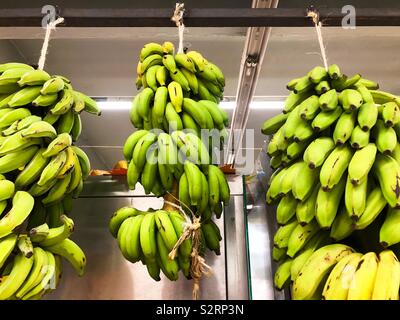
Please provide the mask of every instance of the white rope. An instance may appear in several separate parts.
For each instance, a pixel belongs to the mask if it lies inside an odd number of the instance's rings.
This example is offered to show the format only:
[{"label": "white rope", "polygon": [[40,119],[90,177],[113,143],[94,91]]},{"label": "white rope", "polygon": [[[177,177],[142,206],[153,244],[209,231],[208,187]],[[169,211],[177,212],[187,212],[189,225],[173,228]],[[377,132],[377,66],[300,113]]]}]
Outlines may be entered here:
[{"label": "white rope", "polygon": [[57,19],[47,24],[45,36],[41,51],[41,53],[38,64],[38,69],[43,70],[48,50],[49,43],[50,39],[50,35],[52,30],[55,30],[56,26],[57,25],[63,22],[64,22],[64,18],[60,17]]},{"label": "white rope", "polygon": [[310,17],[311,17],[314,23],[320,48],[323,61],[325,69],[328,70],[328,62],[326,53],[326,49],[324,45],[322,34],[322,25],[320,21],[319,22],[319,17],[317,13],[314,11],[309,10],[307,16]]},{"label": "white rope", "polygon": [[183,53],[183,36],[185,27],[183,23],[183,15],[185,10],[184,7],[184,3],[176,3],[174,14],[171,18],[171,20],[175,22],[175,23],[178,28],[179,43],[178,48],[178,53]]}]

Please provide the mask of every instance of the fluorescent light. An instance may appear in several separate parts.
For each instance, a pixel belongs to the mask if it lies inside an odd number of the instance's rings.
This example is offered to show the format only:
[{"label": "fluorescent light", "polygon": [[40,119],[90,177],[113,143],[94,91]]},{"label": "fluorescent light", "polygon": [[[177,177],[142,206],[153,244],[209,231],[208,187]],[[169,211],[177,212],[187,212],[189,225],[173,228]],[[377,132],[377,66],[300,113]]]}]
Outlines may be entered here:
[{"label": "fluorescent light", "polygon": [[[103,111],[119,111],[130,110],[131,106],[131,101],[125,100],[102,100],[97,102],[99,108]],[[251,110],[281,110],[283,109],[284,101],[270,100],[258,101],[259,100],[251,102],[250,107]],[[222,109],[227,110],[234,110],[236,105],[235,101],[223,101],[219,104]]]}]

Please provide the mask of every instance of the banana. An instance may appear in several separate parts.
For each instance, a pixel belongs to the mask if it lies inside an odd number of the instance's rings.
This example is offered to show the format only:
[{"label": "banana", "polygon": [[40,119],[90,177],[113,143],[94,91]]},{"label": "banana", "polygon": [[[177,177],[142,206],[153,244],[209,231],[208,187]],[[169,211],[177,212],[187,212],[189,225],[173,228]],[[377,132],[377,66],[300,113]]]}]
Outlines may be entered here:
[{"label": "banana", "polygon": [[345,205],[348,213],[350,217],[354,220],[358,220],[363,213],[365,209],[366,205],[367,191],[368,179],[366,178],[361,181],[358,185],[353,185],[349,176],[348,175],[345,190]]},{"label": "banana", "polygon": [[31,240],[28,235],[24,234],[20,234],[18,237],[17,244],[17,246],[19,250],[25,257],[29,258],[33,256],[33,246]]},{"label": "banana", "polygon": [[385,248],[400,242],[400,236],[399,238],[400,233],[398,232],[400,225],[400,213],[399,209],[388,208],[385,219],[380,229],[379,238],[380,244]]},{"label": "banana", "polygon": [[39,86],[34,86],[32,87],[26,87],[21,89],[13,95],[11,99],[9,100],[8,105],[9,107],[14,108],[22,106],[27,105],[33,102],[40,94],[41,87]]},{"label": "banana", "polygon": [[122,207],[113,213],[109,222],[109,230],[112,235],[116,238],[118,233],[118,231],[123,221],[130,217],[132,217],[143,214],[142,213],[142,212],[135,209],[136,208],[128,207]]},{"label": "banana", "polygon": [[321,168],[320,175],[320,180],[322,189],[326,191],[331,190],[335,185],[339,183],[350,162],[353,155],[353,151],[351,149],[347,144],[342,146],[337,146],[330,154],[326,159]]},{"label": "banana", "polygon": [[[160,133],[158,137],[157,142],[159,153],[158,160],[161,164],[165,164],[168,165],[169,169],[173,174],[174,171],[174,167],[175,165],[178,161],[177,149],[175,144],[172,139],[171,136],[165,133]],[[186,134],[186,138],[188,138],[188,134],[187,136]],[[189,141],[188,139],[186,140]]]},{"label": "banana", "polygon": [[172,104],[170,102],[166,104],[165,109],[165,118],[167,119],[168,123],[168,130],[176,131],[177,130],[182,130],[183,128],[182,120],[178,113],[176,111]]},{"label": "banana", "polygon": [[316,139],[312,142],[311,142],[304,152],[303,159],[308,165],[312,169],[317,168],[324,164],[325,160],[329,155],[335,146],[334,142],[331,138],[327,137],[323,137]]},{"label": "banana", "polygon": [[158,54],[150,54],[152,55],[148,55],[140,64],[141,70],[140,74],[143,75],[144,75],[149,68],[156,65],[162,65],[164,59],[163,59],[162,55]]},{"label": "banana", "polygon": [[330,239],[325,232],[319,231],[314,235],[296,255],[293,260],[291,267],[291,281],[295,281],[299,274],[302,268],[309,258],[314,252],[316,250],[321,247],[330,243]]},{"label": "banana", "polygon": [[146,194],[150,194],[150,193],[154,186],[156,179],[157,181],[158,167],[158,149],[154,147],[151,147],[147,153],[146,158],[146,162],[145,162],[141,176],[141,183],[144,189]]},{"label": "banana", "polygon": [[189,191],[189,186],[187,177],[185,173],[183,173],[179,180],[179,189],[178,196],[181,207],[186,211],[189,211],[191,204],[190,196]]},{"label": "banana", "polygon": [[[180,212],[175,211],[171,211],[169,212],[168,212],[170,219],[174,227],[176,234],[178,238],[181,237],[185,229],[187,222],[183,216],[178,213]],[[189,238],[182,242],[182,243],[179,247],[179,253],[182,258],[187,259],[191,258],[192,248],[192,240],[193,239]]]},{"label": "banana", "polygon": [[398,105],[394,102],[389,102],[382,105],[382,118],[384,122],[386,127],[392,127],[396,124],[400,122],[400,110]]},{"label": "banana", "polygon": [[155,54],[157,54],[161,56],[163,55],[163,48],[160,44],[151,42],[144,45],[140,52],[139,58],[142,63],[148,56]]},{"label": "banana", "polygon": [[382,120],[378,120],[372,131],[372,134],[375,138],[375,143],[379,152],[385,154],[390,155],[395,148],[397,144],[397,136],[395,130],[391,127],[387,127],[385,126],[383,121]]},{"label": "banana", "polygon": [[82,132],[82,124],[80,114],[76,113],[74,113],[74,116],[73,125],[70,132],[73,142],[76,142],[79,138]]},{"label": "banana", "polygon": [[296,130],[304,121],[299,115],[300,105],[299,105],[292,110],[286,120],[284,127],[284,137],[287,141],[288,140],[293,138]]},{"label": "banana", "polygon": [[289,146],[288,146],[286,151],[286,155],[288,159],[293,160],[298,158],[302,156],[304,151],[308,146],[308,143],[304,141],[300,142],[293,141]]},{"label": "banana", "polygon": [[155,214],[155,219],[158,230],[158,232],[160,235],[165,245],[169,252],[173,249],[178,240],[177,234],[176,233],[172,222],[167,212],[163,210],[158,210]]},{"label": "banana", "polygon": [[379,254],[379,260],[375,278],[375,282],[373,287],[372,296],[372,300],[399,300],[400,273],[400,265],[398,260],[396,256],[393,252],[389,250],[385,250]]},{"label": "banana", "polygon": [[48,138],[52,140],[57,136],[57,132],[54,127],[50,124],[44,121],[38,121],[33,123],[28,127],[27,128],[22,130],[21,133],[21,137],[24,138]]},{"label": "banana", "polygon": [[140,94],[137,94],[134,98],[132,102],[132,104],[129,113],[130,120],[134,127],[141,129],[143,128],[143,121],[138,111],[139,102],[140,96]]},{"label": "banana", "polygon": [[40,91],[41,94],[44,95],[50,95],[55,94],[63,90],[65,85],[65,83],[62,79],[62,78],[56,76],[46,81],[43,85]]},{"label": "banana", "polygon": [[216,256],[221,254],[220,249],[220,242],[221,238],[220,236],[218,227],[210,221],[206,222],[208,223],[203,223],[201,227],[202,228],[203,236],[204,236],[207,248],[215,252]]},{"label": "banana", "polygon": [[180,113],[182,110],[184,98],[183,99],[183,94],[181,85],[177,82],[173,81],[168,84],[168,92],[171,103],[175,109],[177,113]]},{"label": "banana", "polygon": [[308,74],[308,76],[311,82],[315,84],[317,84],[326,79],[327,79],[328,75],[328,71],[323,67],[319,66],[315,66]]},{"label": "banana", "polygon": [[[66,88],[61,91],[60,98],[56,104],[50,109],[50,113],[56,115],[61,115],[67,113],[72,107],[74,102],[74,98],[72,92],[72,90]],[[76,94],[78,94],[77,91]]]},{"label": "banana", "polygon": [[272,249],[272,257],[274,261],[278,262],[282,261],[285,257],[286,252],[286,248],[278,248],[274,246]]},{"label": "banana", "polygon": [[163,272],[169,280],[174,281],[178,280],[179,274],[179,266],[177,261],[175,260],[170,260],[168,256],[169,252],[169,251],[163,240],[163,239],[160,233],[157,233],[157,254],[158,252],[157,259],[158,263],[161,268]]},{"label": "banana", "polygon": [[356,114],[354,113],[342,113],[337,122],[333,133],[333,138],[336,145],[342,145],[350,138],[356,122]]},{"label": "banana", "polygon": [[183,75],[186,79],[191,92],[196,95],[199,93],[199,83],[197,78],[195,74],[186,69],[182,68],[184,69],[180,69]]},{"label": "banana", "polygon": [[378,186],[370,192],[367,197],[365,209],[360,218],[356,221],[355,226],[355,230],[360,230],[364,229],[373,222],[380,213],[383,210],[387,203],[381,190]]},{"label": "banana", "polygon": [[18,128],[18,123],[22,120],[17,120],[11,124],[7,129],[5,129],[1,132],[1,136],[5,137],[10,136],[18,132],[17,126]]},{"label": "banana", "polygon": [[[50,113],[47,113],[43,119],[43,121],[45,121],[52,125],[56,123],[60,117],[60,115],[54,115]],[[38,121],[42,120],[40,117]],[[31,116],[31,117],[35,117],[36,116]],[[26,119],[30,118],[29,117],[27,118]],[[21,122],[23,121],[22,119]]]},{"label": "banana", "polygon": [[202,192],[202,183],[201,172],[198,166],[187,160],[186,160],[184,164],[184,169],[188,182],[189,191],[190,199],[192,205],[196,205],[200,203],[201,202]]},{"label": "banana", "polygon": [[295,182],[294,183],[294,179],[296,179],[299,172],[302,168],[303,167],[302,162],[296,162],[288,167],[285,175],[282,179],[280,185],[280,190],[281,194],[287,194],[292,191],[293,186]]},{"label": "banana", "polygon": [[61,133],[48,145],[46,150],[43,154],[44,157],[51,157],[56,155],[72,145],[72,139],[70,135],[66,133]]},{"label": "banana", "polygon": [[332,89],[323,94],[319,97],[319,104],[322,110],[329,111],[331,111],[337,109],[338,104],[339,100],[338,99],[338,95],[335,89]]},{"label": "banana", "polygon": [[324,300],[347,300],[349,289],[357,268],[363,254],[357,253],[352,253],[339,261],[333,269],[330,274],[325,284],[322,296]]},{"label": "banana", "polygon": [[84,101],[84,111],[88,112],[88,113],[100,116],[101,115],[101,111],[97,104],[95,100],[94,100],[90,97],[82,93],[75,90],[74,90],[72,94],[73,100],[76,99],[75,97]]},{"label": "banana", "polygon": [[16,83],[12,83],[14,84],[6,84],[0,85],[0,94],[12,94],[19,90],[20,90],[20,86]]},{"label": "banana", "polygon": [[154,101],[153,111],[156,119],[158,123],[162,123],[165,112],[165,109],[167,104],[168,94],[168,90],[167,88],[162,86],[162,87],[157,88],[155,92]]},{"label": "banana", "polygon": [[388,204],[392,207],[400,208],[400,195],[398,190],[400,190],[400,166],[395,159],[391,157],[386,155],[378,154],[372,169],[375,176],[379,181],[380,188]]},{"label": "banana", "polygon": [[40,186],[36,183],[34,183],[28,191],[32,196],[37,197],[44,195],[46,193],[57,183],[58,179],[54,179],[49,182],[49,183],[42,186]]},{"label": "banana", "polygon": [[368,145],[369,141],[370,133],[370,131],[364,131],[360,126],[356,126],[353,130],[351,135],[350,142],[351,146],[355,149],[358,149],[363,148]]},{"label": "banana", "polygon": [[124,220],[121,225],[118,231],[117,239],[118,241],[118,245],[123,256],[123,257],[129,261],[130,259],[128,252],[128,244],[129,246],[128,239],[131,234],[129,228],[130,230],[132,226],[130,218]]},{"label": "banana", "polygon": [[154,98],[154,93],[152,89],[150,88],[147,88],[143,89],[139,96],[139,100],[137,109],[140,116],[145,120],[149,120],[150,108],[150,106]]},{"label": "banana", "polygon": [[331,89],[331,87],[328,81],[324,80],[325,81],[321,81],[318,85],[315,86],[315,90],[318,95],[321,95],[325,93]]},{"label": "banana", "polygon": [[337,213],[341,198],[345,188],[346,182],[346,177],[343,177],[338,184],[333,187],[330,191],[324,191],[324,187],[321,187],[318,193],[316,203],[315,216],[321,228],[329,228],[332,224],[334,220]]},{"label": "banana", "polygon": [[58,180],[56,183],[50,190],[46,197],[42,199],[43,204],[47,205],[55,203],[62,200],[67,192],[71,179],[71,173],[67,173],[64,178]]},{"label": "banana", "polygon": [[159,65],[155,65],[150,67],[149,67],[145,73],[146,80],[147,86],[153,90],[155,92],[157,89],[157,82],[156,75],[158,68],[162,67]]},{"label": "banana", "polygon": [[273,240],[275,248],[276,247],[281,249],[286,247],[287,249],[290,236],[295,228],[297,227],[298,223],[296,219],[297,218],[292,218],[288,223],[279,227],[275,234]]},{"label": "banana", "polygon": [[21,87],[24,86],[35,86],[44,84],[47,81],[51,78],[49,74],[42,70],[39,69],[35,70],[29,71],[22,75],[22,76],[18,82],[18,83]]},{"label": "banana", "polygon": [[127,174],[127,183],[130,190],[134,190],[137,182],[138,182],[141,172],[137,166],[134,161],[130,161],[128,165]]},{"label": "banana", "polygon": [[[67,161],[67,153],[66,151],[62,151],[52,158],[41,172],[39,181],[37,182],[38,186],[43,186],[47,184],[58,176],[65,165]],[[42,156],[44,152],[43,151],[41,156],[45,159],[50,159]]]},{"label": "banana", "polygon": [[353,156],[349,164],[348,168],[348,172],[349,178],[352,184],[357,185],[362,181],[366,179],[375,161],[377,148],[374,143],[370,143],[362,149],[356,151]]},{"label": "banana", "polygon": [[287,258],[281,263],[280,263],[275,273],[274,278],[274,284],[276,288],[280,290],[287,286],[287,285],[290,281],[291,272],[290,274],[290,272],[293,260],[294,259],[288,258]]},{"label": "banana", "polygon": [[133,151],[136,145],[140,139],[141,138],[149,132],[146,130],[138,130],[134,132],[126,139],[126,140],[123,147],[123,151],[124,159],[128,161],[130,161],[132,158]]},{"label": "banana", "polygon": [[17,243],[17,238],[19,237],[15,234],[12,233],[7,236],[0,239],[0,267],[3,267],[5,263],[14,249]]},{"label": "banana", "polygon": [[282,180],[286,174],[287,172],[287,168],[283,168],[275,174],[276,175],[271,176],[271,180],[270,180],[268,192],[270,195],[272,199],[276,199],[277,197],[282,195],[281,186]]},{"label": "banana", "polygon": [[356,89],[360,94],[364,103],[373,103],[374,101],[372,95],[369,90],[368,88],[361,84],[358,83],[354,85]]},{"label": "banana", "polygon": [[136,166],[139,171],[142,171],[146,161],[147,152],[152,145],[156,143],[157,137],[154,133],[150,132],[147,133],[147,134],[140,138],[133,150],[132,159]]},{"label": "banana", "polygon": [[[319,98],[315,95],[312,95],[300,103],[299,108],[299,113],[300,117],[304,120],[311,120],[317,115],[320,110]],[[283,118],[284,113],[281,117]]]},{"label": "banana", "polygon": [[378,267],[378,258],[374,252],[370,252],[362,256],[356,267],[356,271],[355,272],[350,283],[347,299],[350,300],[370,300],[372,296],[377,271]]},{"label": "banana", "polygon": [[321,282],[333,266],[346,256],[353,253],[353,249],[345,245],[339,244],[332,244],[323,247],[315,251],[310,257],[301,269],[300,273],[293,283],[292,297],[296,300],[305,300],[311,298],[318,288]]},{"label": "banana", "polygon": [[8,200],[8,199],[12,198],[15,192],[15,186],[13,182],[8,180],[0,180],[0,201]]},{"label": "banana", "polygon": [[169,73],[168,69],[164,66],[163,65],[159,67],[156,72],[156,79],[158,83],[162,86],[166,86],[166,83],[168,79]]},{"label": "banana", "polygon": [[162,58],[162,64],[167,68],[170,73],[170,75],[176,73],[177,69],[176,63],[173,55],[169,54],[164,54]]},{"label": "banana", "polygon": [[354,222],[351,218],[345,206],[343,206],[339,209],[339,213],[336,216],[334,221],[333,222],[330,233],[330,237],[335,241],[340,241],[348,237],[354,230],[355,229]]},{"label": "banana", "polygon": [[73,100],[73,104],[72,109],[74,111],[75,115],[76,116],[80,114],[84,109],[85,111],[86,104],[85,106],[85,101],[82,96],[82,95],[77,94],[75,91],[72,91]]},{"label": "banana", "polygon": [[75,113],[71,108],[68,112],[62,115],[61,116],[58,121],[57,126],[57,133],[59,134],[66,133],[71,134],[72,128],[74,127]]},{"label": "banana", "polygon": [[20,253],[16,255],[12,269],[6,280],[3,281],[0,285],[0,300],[10,299],[17,291],[21,286],[27,278],[32,267],[34,259],[31,257],[29,258],[25,257],[23,253]]},{"label": "banana", "polygon": [[40,145],[42,141],[41,140],[41,139],[34,138],[30,139],[31,138],[25,138],[22,136],[22,132],[18,132],[13,135],[6,138],[3,142],[0,147],[0,156],[3,156],[7,154],[21,150],[33,145]]},{"label": "banana", "polygon": [[305,225],[312,221],[312,220],[315,216],[315,206],[320,186],[319,187],[319,184],[313,186],[313,190],[310,196],[306,199],[298,203],[297,207],[296,208],[296,216],[298,221],[301,225]]},{"label": "banana", "polygon": [[301,162],[301,166],[297,174],[293,179],[292,193],[295,199],[302,201],[306,200],[311,194],[313,191],[313,189],[318,182],[319,174],[319,170],[310,169],[306,162]]},{"label": "banana", "polygon": [[141,223],[143,219],[144,215],[136,215],[138,216],[131,217],[126,219],[127,223],[131,224],[130,225],[129,229],[127,229],[128,233],[126,236],[127,245],[126,246],[126,253],[128,257],[128,260],[132,262],[136,262],[140,260],[141,259],[140,236],[140,231]]},{"label": "banana", "polygon": [[285,98],[283,113],[288,113],[290,112],[304,100],[310,96],[311,94],[308,92],[297,94],[294,92],[290,92],[290,93],[286,99]]},{"label": "banana", "polygon": [[226,207],[229,203],[230,199],[230,188],[227,180],[224,174],[218,167],[212,165],[208,165],[209,175],[215,174],[217,176],[218,180],[219,188],[219,192],[220,198]]},{"label": "banana", "polygon": [[294,87],[293,93],[299,94],[307,92],[311,90],[314,86],[313,82],[311,82],[308,76],[305,76],[299,79],[299,80]]},{"label": "banana", "polygon": [[73,241],[67,238],[60,242],[54,245],[46,247],[46,250],[54,254],[59,255],[63,257],[70,262],[78,276],[83,276],[85,271],[86,263],[86,257],[84,253],[80,247]]},{"label": "banana", "polygon": [[140,243],[143,254],[145,258],[151,260],[156,258],[157,252],[156,228],[155,213],[150,212],[144,215],[141,225],[140,230]]},{"label": "banana", "polygon": [[8,63],[0,64],[0,73],[4,73],[6,71],[10,69],[21,68],[21,69],[25,69],[28,71],[33,70],[35,69],[31,66],[27,64],[22,63],[10,62],[12,63]]},{"label": "banana", "polygon": [[36,99],[32,101],[32,105],[38,107],[43,107],[50,106],[57,102],[58,98],[58,94],[45,95],[41,95],[41,93]]},{"label": "banana", "polygon": [[357,85],[359,85],[359,84],[364,86],[368,89],[371,90],[375,90],[379,89],[379,84],[374,81],[368,79],[362,78],[357,82]]},{"label": "banana", "polygon": [[342,113],[342,109],[341,108],[337,108],[332,111],[323,111],[318,114],[313,120],[311,124],[312,127],[315,132],[319,132],[324,130],[328,128],[331,125],[340,117]]},{"label": "banana", "polygon": [[34,156],[39,149],[39,147],[35,145],[33,145],[21,150],[11,153],[8,154],[0,158],[0,174],[8,173],[17,169],[25,166]]},{"label": "banana", "polygon": [[26,279],[22,285],[18,290],[15,295],[16,297],[20,299],[31,290],[41,283],[49,265],[48,256],[46,252],[40,247],[35,247],[33,250],[33,265],[28,277]]},{"label": "banana", "polygon": [[280,201],[277,207],[276,216],[278,224],[285,224],[295,215],[297,203],[296,199],[289,193],[289,194],[283,197]]},{"label": "banana", "polygon": [[43,224],[37,226],[29,230],[29,236],[32,242],[38,242],[42,241],[48,236],[49,232],[49,227],[47,223],[43,223]]},{"label": "banana", "polygon": [[353,89],[344,89],[339,95],[339,102],[343,108],[346,112],[351,112],[359,108],[363,103],[363,99],[360,93],[357,91]]},{"label": "banana", "polygon": [[31,116],[31,112],[28,109],[24,108],[19,108],[6,113],[6,114],[0,117],[0,127],[3,128],[10,126],[12,123],[18,120],[21,120],[29,116]]},{"label": "banana", "polygon": [[288,240],[287,253],[286,253],[289,257],[293,258],[318,231],[320,229],[317,222],[313,220],[304,226],[298,224],[293,230]]},{"label": "banana", "polygon": [[78,157],[82,172],[83,179],[85,180],[88,176],[91,170],[90,161],[88,157],[84,151],[78,147],[76,146],[72,146],[72,148],[74,151],[77,157]]},{"label": "banana", "polygon": [[[174,82],[176,82],[182,87],[180,88],[186,92],[189,92],[190,90],[190,86],[188,81],[184,75],[178,67],[174,73],[170,72],[170,76],[173,81]],[[200,81],[199,79],[198,81]]]},{"label": "banana", "polygon": [[333,64],[328,67],[328,73],[329,77],[333,80],[335,80],[342,76],[342,74],[338,65],[334,64]]},{"label": "banana", "polygon": [[204,71],[206,63],[208,62],[206,60],[199,52],[195,51],[190,51],[186,53],[187,57],[189,57],[193,62],[195,66],[197,71],[200,72]]},{"label": "banana", "polygon": [[60,219],[63,224],[61,226],[49,229],[49,232],[45,239],[39,242],[39,246],[46,247],[51,246],[61,242],[65,239],[69,237],[72,233],[74,229],[74,224],[73,220],[64,215],[61,215]]},{"label": "banana", "polygon": [[295,78],[291,79],[286,85],[286,88],[291,91],[293,91],[295,86],[297,83],[301,78]]},{"label": "banana", "polygon": [[370,90],[371,96],[372,94],[373,99],[376,104],[382,104],[394,101],[398,98],[394,95],[390,93],[379,90]]}]

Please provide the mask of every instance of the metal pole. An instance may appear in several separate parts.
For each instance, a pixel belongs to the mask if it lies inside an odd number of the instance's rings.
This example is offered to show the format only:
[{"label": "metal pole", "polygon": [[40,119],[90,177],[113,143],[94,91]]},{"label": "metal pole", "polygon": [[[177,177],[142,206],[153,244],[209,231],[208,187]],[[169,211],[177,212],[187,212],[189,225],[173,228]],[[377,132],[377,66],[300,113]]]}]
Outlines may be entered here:
[{"label": "metal pole", "polygon": [[[189,27],[309,27],[313,25],[306,16],[306,8],[206,8],[198,9],[194,8],[185,10],[185,25]],[[170,19],[174,9],[128,9],[87,9],[61,8],[60,15],[66,19],[64,26],[69,27],[174,27]],[[400,26],[400,8],[356,8],[356,26]],[[37,27],[41,25],[42,15],[41,8],[12,9],[0,9],[0,27]],[[336,26],[341,26],[344,15],[340,8],[317,8],[322,22],[325,27]]]}]

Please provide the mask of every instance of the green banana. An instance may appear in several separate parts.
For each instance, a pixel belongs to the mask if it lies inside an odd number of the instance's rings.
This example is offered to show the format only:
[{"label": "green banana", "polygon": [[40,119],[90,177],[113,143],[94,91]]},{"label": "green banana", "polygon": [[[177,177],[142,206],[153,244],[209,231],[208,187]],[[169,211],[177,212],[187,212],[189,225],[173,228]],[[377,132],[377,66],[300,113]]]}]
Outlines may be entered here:
[{"label": "green banana", "polygon": [[387,203],[383,193],[379,187],[377,187],[370,192],[367,197],[365,209],[360,218],[356,221],[355,226],[355,230],[360,230],[364,229],[373,222],[380,213],[383,210]]},{"label": "green banana", "polygon": [[337,122],[333,133],[333,138],[336,145],[342,145],[350,138],[356,122],[356,114],[354,113],[342,113]]}]

